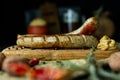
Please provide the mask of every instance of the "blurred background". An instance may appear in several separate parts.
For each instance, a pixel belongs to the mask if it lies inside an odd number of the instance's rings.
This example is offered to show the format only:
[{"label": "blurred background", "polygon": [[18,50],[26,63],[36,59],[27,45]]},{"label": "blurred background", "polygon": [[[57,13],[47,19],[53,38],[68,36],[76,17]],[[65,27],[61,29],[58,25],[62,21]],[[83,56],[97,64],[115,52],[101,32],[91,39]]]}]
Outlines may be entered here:
[{"label": "blurred background", "polygon": [[[120,18],[118,14],[120,14],[119,11],[120,13],[119,5],[116,4],[119,3],[118,0],[4,0],[4,22],[0,30],[0,49],[2,49],[8,46],[17,44],[16,43],[17,35],[20,34],[25,34],[30,33],[30,30],[28,30],[28,27],[33,26],[40,25],[37,23],[41,22],[40,26],[44,27],[44,32],[41,33],[44,34],[57,34],[69,32],[74,30],[78,28],[83,24],[86,19],[93,16],[98,16],[99,14],[99,21],[104,24],[100,24],[106,27],[100,30],[108,30],[108,33],[107,31],[103,31],[105,32],[117,41],[119,41],[120,43],[120,29],[119,22],[118,22]],[[99,31],[95,33],[99,35],[104,35],[100,33],[98,33],[102,31]],[[33,23],[31,22],[34,21]]]}]

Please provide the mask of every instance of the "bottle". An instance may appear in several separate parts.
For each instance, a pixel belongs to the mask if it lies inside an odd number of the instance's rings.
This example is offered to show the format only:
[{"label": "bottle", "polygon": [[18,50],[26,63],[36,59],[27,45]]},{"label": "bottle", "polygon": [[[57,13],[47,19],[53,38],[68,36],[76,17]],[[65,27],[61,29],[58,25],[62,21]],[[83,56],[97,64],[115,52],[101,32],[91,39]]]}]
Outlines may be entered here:
[{"label": "bottle", "polygon": [[63,33],[71,32],[72,31],[76,29],[77,29],[79,21],[79,17],[78,13],[71,9],[68,9],[66,13],[63,14]]}]

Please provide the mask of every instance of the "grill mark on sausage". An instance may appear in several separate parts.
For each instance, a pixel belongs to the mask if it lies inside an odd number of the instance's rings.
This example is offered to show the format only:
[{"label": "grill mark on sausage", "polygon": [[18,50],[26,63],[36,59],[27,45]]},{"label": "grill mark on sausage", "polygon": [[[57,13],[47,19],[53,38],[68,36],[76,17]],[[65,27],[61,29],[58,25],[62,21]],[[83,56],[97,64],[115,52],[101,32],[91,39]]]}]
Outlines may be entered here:
[{"label": "grill mark on sausage", "polygon": [[87,41],[85,36],[83,34],[82,37],[84,40],[86,44],[86,40]]},{"label": "grill mark on sausage", "polygon": [[46,48],[47,47],[46,44],[46,37],[48,36],[45,35],[42,37],[44,41],[43,43],[45,43],[41,46],[44,46]]},{"label": "grill mark on sausage", "polygon": [[68,38],[70,43],[72,43],[72,41],[69,35],[67,36]]},{"label": "grill mark on sausage", "polygon": [[55,37],[57,41],[56,40],[56,45],[54,46],[59,45],[59,41],[60,43],[58,36],[59,35],[55,35]]}]

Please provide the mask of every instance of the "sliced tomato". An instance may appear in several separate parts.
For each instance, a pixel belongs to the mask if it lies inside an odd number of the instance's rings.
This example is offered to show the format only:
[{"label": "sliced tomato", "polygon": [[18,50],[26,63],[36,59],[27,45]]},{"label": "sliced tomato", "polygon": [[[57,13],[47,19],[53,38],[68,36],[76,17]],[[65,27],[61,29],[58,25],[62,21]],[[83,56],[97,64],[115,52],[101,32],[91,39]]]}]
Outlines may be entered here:
[{"label": "sliced tomato", "polygon": [[66,76],[67,74],[66,70],[61,69],[57,68],[40,68],[38,69],[32,69],[30,72],[30,77],[35,80],[59,80]]},{"label": "sliced tomato", "polygon": [[25,76],[26,72],[31,68],[26,64],[22,63],[10,63],[9,66],[10,72],[15,75],[20,76]]}]

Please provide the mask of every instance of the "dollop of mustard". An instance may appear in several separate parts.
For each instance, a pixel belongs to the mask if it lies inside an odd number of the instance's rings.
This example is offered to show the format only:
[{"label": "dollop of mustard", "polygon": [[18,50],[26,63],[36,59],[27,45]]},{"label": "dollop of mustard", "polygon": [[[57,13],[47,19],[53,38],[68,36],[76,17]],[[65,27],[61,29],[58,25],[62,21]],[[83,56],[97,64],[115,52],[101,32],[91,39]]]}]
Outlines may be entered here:
[{"label": "dollop of mustard", "polygon": [[98,49],[103,50],[113,50],[117,49],[116,41],[115,40],[110,38],[106,35],[104,35],[100,40],[100,41],[97,46]]}]

